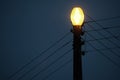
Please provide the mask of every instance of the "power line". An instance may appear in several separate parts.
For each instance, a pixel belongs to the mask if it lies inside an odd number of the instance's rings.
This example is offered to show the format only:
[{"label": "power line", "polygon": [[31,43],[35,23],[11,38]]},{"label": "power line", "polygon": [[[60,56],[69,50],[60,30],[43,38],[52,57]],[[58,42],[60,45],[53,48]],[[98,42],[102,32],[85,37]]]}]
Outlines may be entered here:
[{"label": "power line", "polygon": [[[109,37],[99,38],[98,38],[87,40],[84,42],[89,42],[99,40],[110,39],[114,37],[112,36],[107,36]],[[118,37],[117,35],[116,37]]]},{"label": "power line", "polygon": [[[96,50],[102,51],[106,50],[117,49],[119,47],[112,47],[110,48],[109,48],[105,49],[107,48],[99,49],[96,48]],[[86,50],[85,52],[87,53],[96,51],[94,50]],[[88,41],[88,43],[89,43],[89,42]]]},{"label": "power line", "polygon": [[[106,45],[101,42],[102,41],[96,40],[104,46],[104,47],[108,48]],[[120,47],[111,41],[112,40],[107,39],[108,41],[112,43],[119,48],[120,48]],[[113,52],[114,51],[110,50],[113,54],[114,53],[114,55],[115,55],[120,58],[120,55],[117,54]],[[93,38],[94,38],[91,34],[87,34],[89,35]],[[101,36],[105,36],[103,35],[102,34],[98,32]],[[86,25],[91,26],[89,24]],[[93,28],[92,25],[91,27]]]},{"label": "power line", "polygon": [[33,76],[30,80],[32,80],[39,75],[39,74],[47,69],[58,61],[67,54],[71,51],[73,50],[71,49],[70,49],[62,55],[60,56],[50,64],[46,67],[34,75]]},{"label": "power line", "polygon": [[35,65],[29,70],[22,75],[22,76],[17,79],[20,80],[25,76],[36,68],[44,62],[49,58],[52,56],[58,51],[67,45],[71,42],[71,40],[67,42],[60,47],[58,48],[52,53],[45,58],[41,61]]},{"label": "power line", "polygon": [[120,19],[120,16],[115,16],[113,17],[107,18],[95,20],[96,21],[92,20],[94,21],[87,21],[84,23],[91,23],[97,21],[95,22],[104,21],[116,19]]},{"label": "power line", "polygon": [[[85,32],[97,31],[99,31],[105,29],[116,28],[120,28],[120,25],[116,26],[114,26],[106,27],[98,29],[90,30],[86,30]],[[88,23],[87,22],[87,24],[88,24]]]},{"label": "power line", "polygon": [[[104,28],[103,25],[102,25],[94,20],[93,18],[86,14],[89,18],[95,22],[99,27]],[[110,32],[106,30],[108,29],[103,29],[103,30],[112,35],[115,39],[119,41],[120,40],[115,37],[117,36],[115,36]]]},{"label": "power line", "polygon": [[50,76],[51,78],[51,74],[52,75],[59,70],[71,62],[72,62],[72,59],[69,60],[59,67],[49,74],[43,79],[41,80],[47,80]]},{"label": "power line", "polygon": [[[108,41],[112,43],[118,47],[120,47],[120,46],[117,45],[110,40],[108,39]],[[105,36],[98,31],[98,30],[93,30],[97,32],[98,32],[101,36]],[[93,26],[88,23],[87,25],[91,27],[91,28],[95,28]],[[115,36],[111,35],[114,37],[118,38],[119,34],[118,36]],[[104,30],[104,29],[103,28],[103,30]],[[104,38],[105,38],[105,37],[104,37]],[[107,39],[107,38],[106,38],[106,39]]]},{"label": "power line", "polygon": [[12,78],[21,71],[27,66],[31,64],[31,63],[37,59],[45,53],[52,48],[61,41],[67,36],[71,33],[69,32],[67,33],[62,37],[50,46],[38,55],[32,59],[27,63],[24,65],[19,69],[7,78],[10,79]]},{"label": "power line", "polygon": [[[120,58],[120,55],[117,54],[110,49],[110,51],[116,56]],[[101,46],[102,45],[108,49],[109,49],[108,47],[104,45],[101,41],[97,40],[100,44],[101,42]],[[88,34],[90,36],[93,38],[94,38],[92,35]]]},{"label": "power line", "polygon": [[119,65],[109,57],[106,55],[101,51],[97,49],[90,43],[88,44],[92,47],[102,55],[111,62],[115,65],[120,68],[120,65]]}]

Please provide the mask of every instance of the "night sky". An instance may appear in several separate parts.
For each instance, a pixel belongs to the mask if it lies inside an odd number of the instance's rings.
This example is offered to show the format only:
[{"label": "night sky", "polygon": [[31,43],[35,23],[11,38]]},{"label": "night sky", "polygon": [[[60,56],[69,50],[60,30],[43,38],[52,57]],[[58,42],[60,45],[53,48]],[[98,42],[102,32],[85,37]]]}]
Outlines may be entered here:
[{"label": "night sky", "polygon": [[[29,80],[33,79],[32,80],[44,80],[48,75],[48,80],[73,80],[73,63],[71,60],[68,64],[66,62],[72,59],[73,53],[72,51],[67,54],[46,69],[43,69],[50,64],[70,49],[72,49],[72,40],[71,42],[73,36],[71,32],[70,34],[70,29],[72,29],[72,27],[69,16],[71,11],[73,7],[78,6],[79,6],[83,9],[85,14],[89,15],[91,17],[95,20],[97,20],[118,16],[120,16],[120,0],[0,0],[0,80]],[[89,25],[85,24],[84,25],[82,29],[86,31],[82,38],[85,42],[85,45],[83,45],[82,49],[86,51],[85,56],[82,57],[83,67],[83,80],[120,80],[120,50],[119,48],[120,44],[119,40],[120,40],[120,19],[116,18],[117,19],[113,19],[105,21],[101,21],[97,22],[98,24],[94,22],[89,23]],[[55,45],[55,46],[45,53],[37,58],[30,64],[10,78],[11,75],[13,74],[35,57],[48,48],[62,37],[68,33],[69,33],[63,40]],[[70,43],[55,53],[55,54],[44,61],[43,60],[57,49],[68,42],[71,41]],[[85,22],[90,21],[94,21],[85,15]],[[37,68],[32,69],[33,66],[37,64],[42,61],[42,63],[36,67]],[[106,37],[111,37],[107,39],[96,40],[93,39],[99,39]],[[58,70],[56,69],[66,63],[66,65],[65,65]],[[38,72],[40,72],[38,75],[33,78]],[[112,28],[107,29],[104,28],[111,27],[112,25]],[[89,30],[94,30],[97,29],[97,31],[91,31]],[[107,56],[108,57],[106,57],[100,54],[103,54]],[[115,26],[119,26],[119,27],[115,28],[113,28]],[[94,40],[95,41],[88,41],[90,40]],[[103,30],[98,30],[98,29],[102,29]],[[56,70],[58,71],[54,72]]]}]

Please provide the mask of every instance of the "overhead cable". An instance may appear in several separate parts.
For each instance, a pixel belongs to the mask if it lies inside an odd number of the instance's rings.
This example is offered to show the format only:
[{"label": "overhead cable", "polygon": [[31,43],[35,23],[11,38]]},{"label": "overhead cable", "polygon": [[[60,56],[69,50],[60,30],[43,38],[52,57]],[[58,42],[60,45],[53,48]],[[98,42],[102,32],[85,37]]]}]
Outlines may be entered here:
[{"label": "overhead cable", "polygon": [[[99,27],[104,28],[103,25],[102,25],[93,19],[93,18],[86,14],[86,16],[87,16],[96,23]],[[117,40],[119,41],[118,37],[117,39],[116,36],[114,36],[111,32],[106,29],[102,29],[111,35]]]},{"label": "overhead cable", "polygon": [[[109,49],[106,45],[101,42],[102,41],[97,40],[98,44],[99,43],[107,49]],[[120,55],[117,54],[110,49],[111,53],[112,53],[116,56],[120,58]],[[95,38],[90,34],[87,35],[92,36],[90,37]],[[88,41],[88,43],[89,43],[89,42]]]},{"label": "overhead cable", "polygon": [[119,65],[109,57],[102,52],[102,51],[97,49],[90,43],[88,44],[92,47],[103,56],[107,59],[112,63],[118,67],[119,69],[120,67],[120,65]]},{"label": "overhead cable", "polygon": [[70,49],[62,55],[60,56],[47,66],[43,69],[39,71],[39,72],[32,76],[33,77],[29,80],[32,80],[36,77],[41,73],[48,69],[49,67],[53,65],[62,58],[71,51],[73,50],[71,49]]},{"label": "overhead cable", "polygon": [[101,19],[89,21],[84,22],[87,23],[91,23],[97,21],[95,22],[106,21],[116,19],[120,19],[120,16],[115,16],[113,17],[112,17]]},{"label": "overhead cable", "polygon": [[52,56],[55,54],[57,53],[55,52],[57,52],[67,45],[71,42],[71,40],[67,42],[60,47],[56,49],[56,50],[45,58],[41,61],[35,65],[33,67],[23,74],[21,74],[23,75],[19,77],[18,80],[20,80],[24,77],[29,73],[31,72],[38,67],[40,66],[38,65],[40,65],[50,58]]},{"label": "overhead cable", "polygon": [[25,64],[15,72],[11,75],[7,78],[10,79],[11,79],[15,76],[21,71],[33,62],[45,53],[52,48],[61,41],[67,36],[71,33],[69,32],[67,33],[62,37],[50,46],[38,55]]},{"label": "overhead cable", "polygon": [[62,65],[60,66],[49,74],[43,79],[41,80],[46,80],[58,71],[67,65],[71,62],[72,62],[72,59],[69,60]]}]

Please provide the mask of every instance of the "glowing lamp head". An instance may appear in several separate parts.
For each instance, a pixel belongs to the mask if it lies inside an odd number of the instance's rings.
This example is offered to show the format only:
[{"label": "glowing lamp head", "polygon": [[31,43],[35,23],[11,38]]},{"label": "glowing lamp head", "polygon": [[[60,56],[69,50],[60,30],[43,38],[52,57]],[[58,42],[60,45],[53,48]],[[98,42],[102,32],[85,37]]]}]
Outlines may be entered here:
[{"label": "glowing lamp head", "polygon": [[79,7],[76,7],[72,9],[71,16],[70,15],[71,21],[73,26],[82,26],[82,25],[84,21],[84,14],[83,10]]}]

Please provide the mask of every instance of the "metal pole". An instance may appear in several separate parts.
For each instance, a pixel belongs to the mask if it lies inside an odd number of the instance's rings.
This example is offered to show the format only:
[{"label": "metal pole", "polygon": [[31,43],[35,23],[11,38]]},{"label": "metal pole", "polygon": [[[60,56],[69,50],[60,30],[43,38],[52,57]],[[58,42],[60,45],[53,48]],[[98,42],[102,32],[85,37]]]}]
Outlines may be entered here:
[{"label": "metal pole", "polygon": [[73,29],[73,80],[82,80],[82,59],[81,46],[81,37],[80,36],[82,31],[81,30],[78,26],[74,26]]}]

